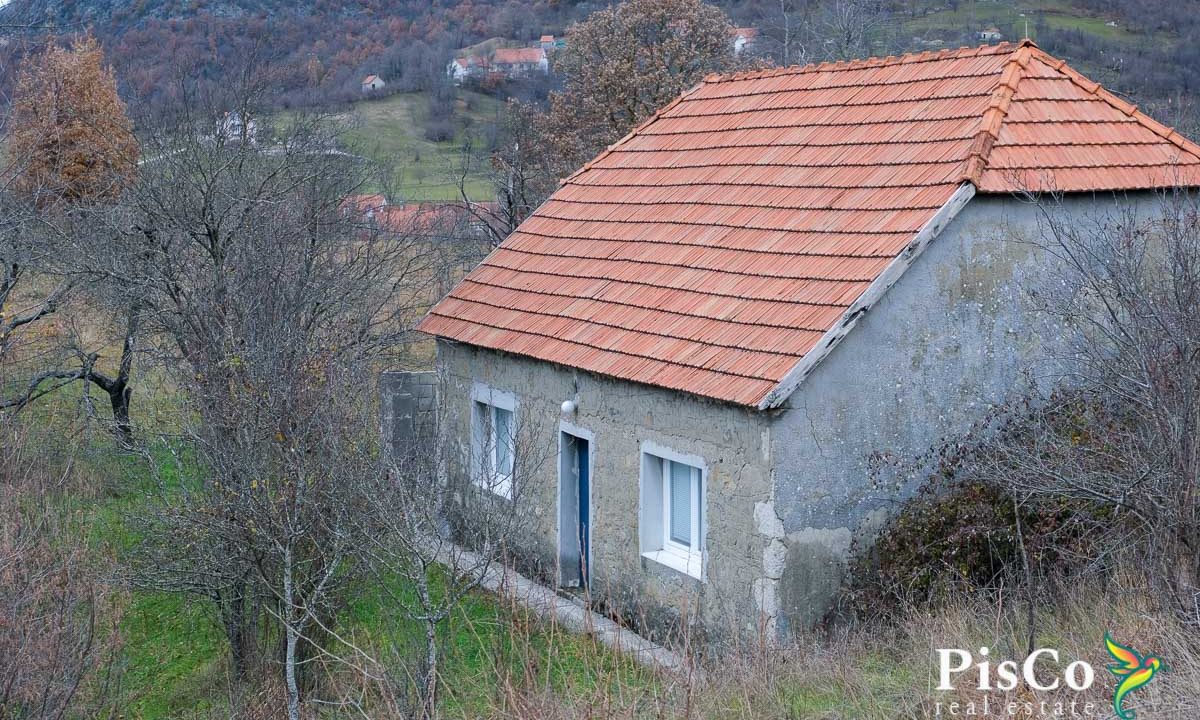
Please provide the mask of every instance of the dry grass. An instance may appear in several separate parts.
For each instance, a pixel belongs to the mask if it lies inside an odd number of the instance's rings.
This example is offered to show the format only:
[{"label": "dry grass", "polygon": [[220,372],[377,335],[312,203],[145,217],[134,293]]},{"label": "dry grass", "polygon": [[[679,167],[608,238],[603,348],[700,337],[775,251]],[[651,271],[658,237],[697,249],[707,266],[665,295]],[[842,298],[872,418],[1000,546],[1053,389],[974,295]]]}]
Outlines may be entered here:
[{"label": "dry grass", "polygon": [[[1035,646],[1059,650],[1059,662],[1039,661],[1038,676],[1044,683],[1061,674],[1072,661],[1085,660],[1095,670],[1095,683],[1084,693],[1064,688],[1040,693],[1023,686],[1012,692],[979,692],[974,670],[957,675],[955,691],[939,691],[936,648],[963,648],[976,653],[987,645],[993,666],[1004,659],[1025,659],[1028,629],[1021,603],[962,601],[935,611],[910,611],[901,623],[865,625],[804,637],[785,649],[747,649],[704,661],[704,681],[675,677],[649,678],[644,671],[613,660],[601,650],[580,653],[580,639],[563,635],[558,642],[571,644],[570,657],[589,664],[589,685],[563,687],[560,674],[548,672],[561,647],[545,641],[546,625],[511,625],[505,647],[520,648],[529,665],[490,664],[476,682],[496,684],[491,705],[475,715],[519,720],[585,718],[645,718],[883,720],[902,718],[1111,718],[1115,678],[1105,669],[1110,659],[1102,645],[1105,632],[1140,651],[1160,655],[1169,669],[1125,702],[1143,720],[1190,720],[1200,716],[1200,646],[1195,635],[1153,604],[1152,599],[1128,581],[1116,587],[1079,589],[1053,606],[1039,608],[1034,625]],[[535,626],[542,639],[529,641]]]}]

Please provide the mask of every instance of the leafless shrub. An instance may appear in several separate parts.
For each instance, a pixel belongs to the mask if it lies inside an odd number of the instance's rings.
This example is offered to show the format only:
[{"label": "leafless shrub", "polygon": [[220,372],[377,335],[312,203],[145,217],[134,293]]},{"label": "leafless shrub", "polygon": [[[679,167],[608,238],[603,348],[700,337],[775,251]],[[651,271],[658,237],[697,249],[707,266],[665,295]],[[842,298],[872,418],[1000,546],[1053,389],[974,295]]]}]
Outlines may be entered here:
[{"label": "leafless shrub", "polygon": [[[553,450],[531,432],[504,421],[495,424],[495,412],[472,418],[479,441],[469,478],[449,478],[442,464],[449,449],[440,445],[448,436],[439,429],[460,421],[443,398],[443,404],[428,413],[426,422],[417,423],[413,439],[390,454],[389,482],[365,492],[377,526],[367,550],[378,590],[401,621],[421,627],[422,640],[419,649],[394,643],[380,650],[378,661],[383,670],[383,687],[392,703],[423,719],[438,717],[440,693],[441,633],[466,599],[506,568],[508,543],[526,527],[527,519],[523,497],[530,478],[534,478]],[[389,632],[389,637],[402,638],[402,632]]]},{"label": "leafless shrub", "polygon": [[69,464],[55,471],[17,424],[0,421],[0,651],[0,716],[7,718],[60,718],[78,713],[91,714],[101,709],[112,688],[103,666],[111,660],[119,638],[114,629],[119,616],[110,601],[112,594],[100,578],[104,569],[78,540],[78,517],[59,506],[68,492],[82,489],[74,481],[75,469]]},{"label": "leafless shrub", "polygon": [[1046,289],[1038,299],[1074,339],[1069,357],[1055,359],[1068,372],[1069,390],[1051,397],[1018,420],[1017,430],[997,436],[1010,442],[986,441],[978,468],[981,475],[1010,488],[1020,497],[1066,497],[1090,503],[1108,512],[1096,529],[1111,548],[1124,549],[1143,563],[1151,578],[1192,622],[1200,622],[1200,314],[1200,216],[1194,199],[1182,193],[1163,198],[1149,214],[1130,209],[1080,223],[1046,205],[1044,249],[1064,268],[1061,284]]},{"label": "leafless shrub", "polygon": [[[1055,703],[1091,704],[1097,717],[1111,706],[1113,685],[1103,677],[1108,658],[1103,641],[1105,631],[1167,659],[1171,670],[1126,704],[1149,716],[1178,720],[1194,717],[1200,700],[1195,691],[1200,678],[1200,654],[1188,628],[1147,601],[1136,576],[1121,576],[1106,583],[1082,582],[1052,604],[1038,605],[1035,621],[1041,645],[1059,650],[1060,663],[1040,662],[1040,676],[1048,677],[1078,659],[1093,665],[1097,681],[1083,693],[1061,686],[1057,690],[980,691],[971,672],[957,677],[953,690],[939,691],[937,648],[990,649],[990,661],[1025,660],[1028,628],[1023,599],[1020,595],[986,598],[962,596],[934,611],[914,606],[896,622],[875,622],[800,635],[786,645],[763,653],[749,647],[705,662],[703,675],[644,674],[576,636],[561,634],[553,623],[513,621],[494,662],[481,671],[499,679],[495,701],[481,715],[500,718],[711,718],[757,720],[765,718],[853,718],[863,720],[934,717],[947,715],[949,704],[975,702],[975,717],[994,719],[1013,717],[1007,710],[1009,703],[1021,703],[1015,716],[1039,716],[1044,701],[1053,716]],[[586,686],[566,685],[550,666],[564,656],[586,664],[590,672]]]},{"label": "leafless shrub", "polygon": [[1200,218],[1194,198],[1181,193],[1138,207],[1129,205],[1082,221],[1052,200],[1042,203],[1043,232],[1037,242],[1050,258],[1050,280],[1031,289],[1030,303],[1062,333],[1065,350],[1044,353],[1028,373],[1034,392],[995,409],[963,437],[952,438],[918,458],[899,461],[891,470],[929,478],[924,491],[884,529],[882,545],[892,573],[891,595],[905,597],[903,582],[928,591],[932,575],[955,580],[954,589],[1023,585],[1034,603],[1035,590],[1062,590],[1083,576],[1106,577],[1130,561],[1145,568],[1145,581],[1193,623],[1200,622],[1200,503],[1197,499],[1200,445],[1200,317],[1194,312],[1200,297]]}]

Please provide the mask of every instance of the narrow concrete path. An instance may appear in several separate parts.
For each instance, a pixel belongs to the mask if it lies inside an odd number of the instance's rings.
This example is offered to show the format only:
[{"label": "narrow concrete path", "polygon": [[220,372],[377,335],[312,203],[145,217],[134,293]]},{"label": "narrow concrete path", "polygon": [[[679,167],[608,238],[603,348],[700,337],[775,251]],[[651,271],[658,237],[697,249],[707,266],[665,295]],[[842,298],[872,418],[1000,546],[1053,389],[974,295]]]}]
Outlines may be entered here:
[{"label": "narrow concrete path", "polygon": [[[694,673],[698,672],[684,657],[659,645],[574,601],[563,597],[553,590],[512,570],[494,564],[480,581],[482,587],[503,597],[510,598],[528,608],[540,617],[554,621],[573,632],[592,636],[610,649],[625,654],[644,666],[677,674]],[[469,551],[459,550],[468,564]]]}]

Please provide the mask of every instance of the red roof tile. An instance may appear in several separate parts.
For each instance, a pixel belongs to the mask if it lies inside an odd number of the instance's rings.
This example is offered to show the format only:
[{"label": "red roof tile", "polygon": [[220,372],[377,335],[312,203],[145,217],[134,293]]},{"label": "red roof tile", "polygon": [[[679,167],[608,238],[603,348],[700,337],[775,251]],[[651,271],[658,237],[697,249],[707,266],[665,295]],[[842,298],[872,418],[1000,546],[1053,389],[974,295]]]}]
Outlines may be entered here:
[{"label": "red roof tile", "polygon": [[578,171],[421,322],[419,329],[441,337],[739,404],[762,407],[778,394],[781,383],[833,328],[842,327],[848,310],[966,182],[983,192],[1122,190],[1200,184],[1200,148],[1026,42],[959,50],[709,77]]},{"label": "red roof tile", "polygon": [[540,47],[535,47],[531,48],[501,48],[496,50],[491,61],[493,65],[532,64],[536,64],[545,59],[545,51]]}]

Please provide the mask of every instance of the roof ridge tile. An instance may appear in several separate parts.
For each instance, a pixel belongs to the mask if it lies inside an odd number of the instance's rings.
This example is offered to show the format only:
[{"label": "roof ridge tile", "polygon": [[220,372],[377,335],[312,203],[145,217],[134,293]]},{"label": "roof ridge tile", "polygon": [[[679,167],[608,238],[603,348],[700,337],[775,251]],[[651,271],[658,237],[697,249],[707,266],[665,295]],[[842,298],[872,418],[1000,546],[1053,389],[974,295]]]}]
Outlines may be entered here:
[{"label": "roof ridge tile", "polygon": [[962,180],[971,182],[977,186],[987,165],[987,160],[992,147],[998,138],[1001,127],[1010,107],[1018,85],[1024,76],[1024,71],[1032,55],[1033,47],[1022,44],[1011,55],[1001,72],[997,86],[981,119],[980,129],[973,142],[964,166]]},{"label": "roof ridge tile", "polygon": [[928,50],[885,57],[858,58],[836,61],[825,61],[803,65],[792,65],[767,69],[758,69],[726,73],[714,73],[707,75],[704,82],[724,82],[759,79],[784,75],[797,75],[815,72],[830,72],[926,62],[934,62],[961,57],[973,57],[1011,53],[1025,47],[1038,47],[1030,40],[1024,40],[1020,43],[1002,42],[995,45],[986,45],[974,47],[946,48],[935,51]]}]

